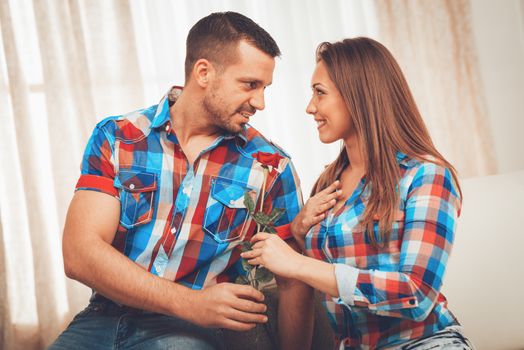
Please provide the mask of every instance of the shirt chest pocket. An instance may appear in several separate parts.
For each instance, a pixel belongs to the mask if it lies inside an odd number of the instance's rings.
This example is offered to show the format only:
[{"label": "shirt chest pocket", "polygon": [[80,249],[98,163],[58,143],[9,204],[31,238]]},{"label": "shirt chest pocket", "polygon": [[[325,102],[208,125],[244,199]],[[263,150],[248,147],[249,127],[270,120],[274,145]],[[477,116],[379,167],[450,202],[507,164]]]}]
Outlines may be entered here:
[{"label": "shirt chest pocket", "polygon": [[233,241],[238,239],[242,239],[248,226],[249,217],[248,212],[244,203],[244,194],[252,190],[246,184],[229,179],[223,178],[213,178],[211,181],[211,188],[204,216],[203,227],[204,232],[212,236],[217,242],[222,243]]},{"label": "shirt chest pocket", "polygon": [[157,188],[157,175],[154,173],[130,170],[121,170],[118,175],[118,182],[114,185],[120,188],[121,210],[120,221],[121,225],[128,229],[148,223],[152,220],[154,208],[154,198]]}]

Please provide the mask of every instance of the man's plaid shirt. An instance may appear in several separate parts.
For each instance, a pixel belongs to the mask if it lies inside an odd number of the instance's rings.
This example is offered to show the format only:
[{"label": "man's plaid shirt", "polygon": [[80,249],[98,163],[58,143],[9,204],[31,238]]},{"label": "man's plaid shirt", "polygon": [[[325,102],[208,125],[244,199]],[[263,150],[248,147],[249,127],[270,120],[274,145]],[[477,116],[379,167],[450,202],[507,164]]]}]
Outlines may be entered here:
[{"label": "man's plaid shirt", "polygon": [[[76,189],[101,191],[119,199],[121,204],[120,222],[113,243],[116,249],[151,273],[195,289],[199,289],[219,282],[232,281],[240,274],[245,274],[239,259],[240,250],[239,243],[250,239],[257,227],[249,216],[244,203],[244,192],[253,190],[259,202],[265,172],[253,156],[256,152],[279,153],[283,158],[267,179],[264,211],[270,211],[273,207],[286,209],[285,214],[276,222],[276,226],[286,227],[300,210],[302,201],[298,178],[288,155],[249,125],[238,135],[222,135],[198,156],[193,165],[189,164],[171,128],[169,108],[181,91],[174,88],[157,105],[124,115],[104,119],[96,127],[87,145],[81,168],[81,174]],[[290,230],[281,229],[284,234]]]}]

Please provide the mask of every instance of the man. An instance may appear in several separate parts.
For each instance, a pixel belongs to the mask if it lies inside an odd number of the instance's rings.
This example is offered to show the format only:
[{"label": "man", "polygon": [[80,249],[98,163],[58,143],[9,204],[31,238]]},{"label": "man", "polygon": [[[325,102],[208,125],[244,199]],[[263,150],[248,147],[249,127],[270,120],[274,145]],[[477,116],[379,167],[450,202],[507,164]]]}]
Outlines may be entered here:
[{"label": "man", "polygon": [[[158,349],[222,349],[221,329],[244,331],[266,322],[264,295],[250,286],[230,283],[244,273],[240,259],[240,242],[250,240],[257,227],[248,214],[244,202],[246,192],[256,197],[257,207],[263,202],[264,212],[283,207],[287,211],[275,224],[282,227],[290,223],[299,210],[302,201],[297,178],[288,156],[248,125],[250,118],[265,106],[264,89],[271,84],[276,57],[281,53],[272,37],[249,18],[233,12],[211,14],[194,25],[187,38],[186,79],[184,89],[173,87],[158,105],[121,116],[107,118],[97,125],[88,143],[82,164],[81,174],[68,213],[62,240],[66,275],[89,286],[94,290],[90,305],[78,315],[50,349]],[[311,296],[311,290],[295,281],[279,280],[279,323],[280,345],[283,349],[308,348],[311,340],[302,334],[311,334],[312,308],[307,302]],[[266,153],[278,162],[267,172],[256,156]]]}]

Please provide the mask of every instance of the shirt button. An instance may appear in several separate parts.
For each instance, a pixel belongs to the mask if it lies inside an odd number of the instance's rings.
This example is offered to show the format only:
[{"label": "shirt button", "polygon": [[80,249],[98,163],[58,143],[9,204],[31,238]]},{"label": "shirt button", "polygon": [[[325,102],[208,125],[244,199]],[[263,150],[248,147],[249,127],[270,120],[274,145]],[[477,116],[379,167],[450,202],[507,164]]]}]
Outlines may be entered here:
[{"label": "shirt button", "polygon": [[235,202],[234,200],[230,200],[229,202],[232,206]]},{"label": "shirt button", "polygon": [[132,190],[136,187],[135,186],[134,184],[130,184],[129,188]]},{"label": "shirt button", "polygon": [[171,228],[170,232],[173,234],[175,234],[177,230],[176,231],[176,227],[172,227],[174,228]]}]

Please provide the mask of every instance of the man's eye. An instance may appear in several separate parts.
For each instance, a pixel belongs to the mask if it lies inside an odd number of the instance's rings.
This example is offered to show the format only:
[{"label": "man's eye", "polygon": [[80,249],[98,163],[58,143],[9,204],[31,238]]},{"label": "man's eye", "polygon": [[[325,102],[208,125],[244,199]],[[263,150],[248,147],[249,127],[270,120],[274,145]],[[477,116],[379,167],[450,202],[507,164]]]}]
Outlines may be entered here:
[{"label": "man's eye", "polygon": [[324,94],[324,92],[318,89],[315,89],[314,94],[315,92],[315,95],[319,96]]},{"label": "man's eye", "polygon": [[256,89],[257,87],[257,83],[255,82],[246,82],[246,86],[250,88],[251,89]]}]

